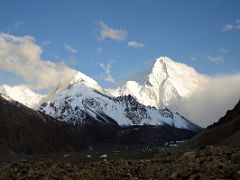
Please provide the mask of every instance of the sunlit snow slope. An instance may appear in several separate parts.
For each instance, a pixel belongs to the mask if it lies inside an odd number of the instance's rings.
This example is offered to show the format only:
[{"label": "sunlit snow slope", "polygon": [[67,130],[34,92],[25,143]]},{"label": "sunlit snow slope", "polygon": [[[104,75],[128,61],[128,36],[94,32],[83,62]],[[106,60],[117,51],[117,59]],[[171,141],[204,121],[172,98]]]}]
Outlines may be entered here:
[{"label": "sunlit snow slope", "polygon": [[35,93],[28,88],[29,87],[23,86],[15,86],[11,87],[7,85],[4,85],[0,86],[0,94],[4,94],[3,95],[8,97],[25,105],[31,108],[33,108],[40,103],[40,102],[43,97],[42,95]]},{"label": "sunlit snow slope", "polygon": [[141,103],[147,106],[148,105],[153,106],[157,108],[164,108],[166,107],[172,110],[177,112],[181,103],[182,99],[189,97],[193,93],[201,90],[201,85],[204,81],[204,77],[196,72],[194,69],[184,64],[176,62],[167,57],[159,57],[155,62],[149,71],[146,82],[142,84],[135,81],[129,81],[124,85],[112,91],[111,94],[116,97],[126,95],[131,95],[137,99]]},{"label": "sunlit snow slope", "polygon": [[60,120],[65,121],[76,123],[84,123],[87,114],[97,120],[100,119],[107,123],[111,119],[115,120],[119,125],[135,125],[133,124],[141,125],[145,124],[154,125],[162,125],[167,124],[179,128],[197,130],[198,126],[194,125],[183,117],[166,109],[161,109],[159,110],[154,107],[148,107],[139,103],[136,99],[131,96],[123,96],[117,98],[107,94],[94,80],[81,73],[77,73],[73,78],[73,79],[65,89],[58,92],[50,101],[43,104],[39,109],[39,110],[56,118]]}]

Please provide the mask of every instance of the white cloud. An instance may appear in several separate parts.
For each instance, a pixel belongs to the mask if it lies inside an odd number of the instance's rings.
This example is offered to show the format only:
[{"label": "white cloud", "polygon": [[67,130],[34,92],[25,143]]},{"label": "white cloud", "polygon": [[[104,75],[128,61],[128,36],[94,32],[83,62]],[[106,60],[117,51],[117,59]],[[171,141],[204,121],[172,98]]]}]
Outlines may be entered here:
[{"label": "white cloud", "polygon": [[111,27],[110,27],[104,23],[103,22],[99,22],[100,30],[99,38],[102,40],[106,39],[110,39],[118,41],[122,41],[126,39],[127,35],[127,31],[123,29],[119,28],[121,29],[115,29]]},{"label": "white cloud", "polygon": [[129,41],[128,44],[129,47],[136,48],[143,48],[145,45],[142,43],[134,41]]},{"label": "white cloud", "polygon": [[101,63],[100,66],[104,71],[104,74],[102,76],[103,80],[107,81],[108,82],[115,82],[115,81],[111,74],[111,70],[113,61],[108,62],[107,64]]},{"label": "white cloud", "polygon": [[183,100],[181,108],[179,111],[182,115],[196,123],[201,125],[201,126],[205,127],[219,120],[219,118],[225,115],[226,111],[232,109],[240,99],[239,93],[240,91],[240,73],[235,75],[226,75],[211,77],[205,77],[205,81],[201,87],[203,90],[193,94],[188,98]]},{"label": "white cloud", "polygon": [[24,36],[20,37],[4,33],[0,33],[0,70],[7,72],[13,73],[19,76],[27,82],[32,88],[39,89],[45,89],[57,86],[60,84],[64,83],[70,79],[74,75],[75,71],[66,66],[64,63],[60,63],[56,64],[50,61],[41,59],[41,55],[42,51],[41,47],[36,44],[34,38],[30,36]]},{"label": "white cloud", "polygon": [[223,47],[222,46],[219,50],[220,53],[228,53],[229,51],[229,50]]},{"label": "white cloud", "polygon": [[237,20],[233,23],[223,25],[223,28],[222,26],[221,31],[225,32],[228,31],[235,29],[240,29],[240,19]]},{"label": "white cloud", "polygon": [[[193,61],[202,60],[206,59],[211,61],[215,63],[215,64],[219,64],[224,62],[225,59],[224,56],[220,55],[214,55],[208,54],[196,53],[195,55],[190,57],[189,59]],[[226,51],[226,49],[221,49],[218,51]]]},{"label": "white cloud", "polygon": [[223,31],[223,32],[232,30],[234,27],[234,25],[232,24],[226,24],[222,27],[221,31]]},{"label": "white cloud", "polygon": [[240,19],[239,19],[235,21],[235,27],[236,29],[240,29]]},{"label": "white cloud", "polygon": [[212,55],[206,55],[207,58],[211,61],[217,64],[223,63],[224,61],[224,57],[220,55],[214,55],[216,56]]},{"label": "white cloud", "polygon": [[73,54],[77,53],[79,51],[77,49],[72,47],[72,46],[68,44],[64,44],[64,48],[69,52]]}]

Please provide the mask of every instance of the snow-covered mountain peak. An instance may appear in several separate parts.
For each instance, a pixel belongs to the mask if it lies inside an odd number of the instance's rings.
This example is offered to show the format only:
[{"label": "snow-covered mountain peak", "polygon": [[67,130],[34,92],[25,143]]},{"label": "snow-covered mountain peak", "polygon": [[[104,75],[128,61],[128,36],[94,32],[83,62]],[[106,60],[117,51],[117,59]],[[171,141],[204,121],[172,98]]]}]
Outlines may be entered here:
[{"label": "snow-covered mountain peak", "polygon": [[71,122],[75,124],[83,124],[88,122],[88,118],[89,116],[93,118],[97,121],[103,123],[111,123],[115,121],[120,125],[126,126],[131,125],[142,125],[146,124],[151,125],[168,125],[179,128],[194,130],[198,130],[198,127],[177,114],[164,109],[162,110],[158,110],[153,107],[148,107],[139,103],[136,99],[131,96],[123,96],[116,98],[99,93],[93,89],[88,87],[83,84],[77,84],[64,90],[56,96],[50,101],[42,104],[38,110],[54,117],[62,121]]},{"label": "snow-covered mountain peak", "polygon": [[167,65],[168,64],[174,63],[173,60],[172,60],[168,57],[164,56],[160,56],[162,57],[157,58],[155,62],[154,63],[153,67],[156,67],[164,65],[163,64]]},{"label": "snow-covered mountain peak", "polygon": [[84,94],[88,92],[89,91],[95,91],[103,94],[106,93],[104,89],[94,80],[88,76],[80,72],[77,72],[76,70],[76,72],[73,76],[67,83],[63,84],[62,84],[57,87],[52,91],[44,98],[43,102],[47,102],[51,101],[57,97],[62,95],[64,93],[70,94],[67,96],[74,96],[77,94]]},{"label": "snow-covered mountain peak", "polygon": [[180,103],[182,98],[186,98],[190,96],[194,92],[201,90],[201,85],[203,80],[203,76],[197,73],[193,68],[186,65],[182,63],[173,61],[173,60],[167,57],[160,57],[156,59],[151,68],[148,75],[142,75],[147,77],[146,81],[139,86],[139,82],[129,81],[124,85],[118,88],[110,94],[114,96],[120,96],[129,94],[136,98],[141,104],[147,105],[154,106],[158,108],[163,108],[167,107],[174,111],[178,111]]},{"label": "snow-covered mountain peak", "polygon": [[179,62],[173,60],[168,57],[160,57],[158,58],[157,58],[153,64],[153,65],[149,74],[149,75],[153,74],[158,75],[156,74],[166,73],[168,76],[173,77],[171,76],[176,76],[176,74],[183,73],[188,73],[186,72],[193,74],[197,74],[197,73],[194,68],[191,67],[183,63]]},{"label": "snow-covered mountain peak", "polygon": [[180,64],[182,63],[179,63],[172,60],[168,57],[160,57],[158,58],[157,58],[153,64],[151,69],[149,75],[153,74],[157,75],[161,73],[161,74],[165,74],[164,73],[168,75],[169,72],[167,72],[171,69],[174,69],[175,68]]},{"label": "snow-covered mountain peak", "polygon": [[73,77],[69,84],[69,86],[74,86],[80,84],[82,84],[95,90],[102,92],[103,90],[96,81],[84,74],[80,72],[77,72]]},{"label": "snow-covered mountain peak", "polygon": [[148,85],[150,84],[151,86],[156,88],[163,87],[167,85],[176,90],[177,94],[178,92],[180,96],[188,97],[191,93],[194,90],[198,88],[199,82],[200,80],[201,82],[201,75],[200,75],[191,67],[179,62],[176,62],[167,57],[161,57],[156,60],[148,77],[148,81],[145,83]]},{"label": "snow-covered mountain peak", "polygon": [[11,86],[6,85],[2,85],[1,87],[0,85],[0,94],[4,94],[3,95],[8,97],[25,105],[31,108],[32,108],[40,102],[43,97],[42,95],[35,93],[26,86],[23,85],[10,87]]},{"label": "snow-covered mountain peak", "polygon": [[141,85],[139,85],[139,83],[135,81],[127,81],[126,84],[114,90],[115,89],[108,90],[108,92],[112,95],[116,97],[121,96],[131,95],[132,96],[136,98],[137,98],[136,95],[140,93],[139,92],[141,89]]}]

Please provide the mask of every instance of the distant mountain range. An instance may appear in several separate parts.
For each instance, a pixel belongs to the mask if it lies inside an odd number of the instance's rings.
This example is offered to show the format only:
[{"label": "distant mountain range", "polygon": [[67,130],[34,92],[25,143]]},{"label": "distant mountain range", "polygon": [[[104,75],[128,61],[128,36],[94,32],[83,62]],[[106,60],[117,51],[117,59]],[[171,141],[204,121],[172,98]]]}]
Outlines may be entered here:
[{"label": "distant mountain range", "polygon": [[162,57],[157,59],[152,68],[144,85],[141,85],[134,81],[129,81],[123,86],[118,88],[110,93],[105,90],[93,79],[80,72],[76,73],[68,84],[58,87],[47,95],[43,96],[35,93],[25,86],[19,86],[11,87],[7,85],[0,86],[0,93],[21,103],[31,108],[38,109],[54,117],[64,121],[78,121],[87,113],[94,117],[99,116],[108,116],[117,121],[120,125],[143,124],[159,125],[164,124],[169,124],[174,126],[187,128],[191,126],[191,123],[177,113],[176,113],[181,103],[181,99],[190,95],[193,91],[197,91],[198,89],[200,79],[196,72],[191,68],[183,64],[173,62],[173,61],[166,57]]},{"label": "distant mountain range", "polygon": [[3,85],[1,86],[0,87],[0,94],[4,94],[3,95],[15,100],[31,108],[35,108],[34,107],[39,105],[41,100],[43,97],[42,95],[35,93],[27,87],[25,86],[15,86],[11,87],[7,85]]},{"label": "distant mountain range", "polygon": [[[174,106],[180,103],[176,101],[181,98],[180,94],[186,96],[191,93],[192,89],[196,89],[196,82],[186,87],[182,85],[177,89],[172,87],[179,81],[178,76],[172,83],[170,76],[172,76],[174,69],[171,71],[167,69],[170,67],[175,68],[175,70],[181,69],[182,64],[176,64],[168,58],[162,57],[156,61],[149,76],[149,79],[145,86],[139,89],[140,85],[137,84],[138,88],[132,87],[128,87],[128,89],[118,88],[111,94],[101,87],[96,81],[82,73],[78,72],[73,76],[69,83],[58,87],[47,95],[43,96],[36,94],[26,87],[24,86],[10,87],[6,85],[0,87],[0,93],[22,103],[28,107],[36,109],[62,121],[75,123],[79,124],[84,123],[84,120],[87,115],[92,117],[100,121],[108,122],[109,120],[113,120],[120,125],[165,125],[169,125],[177,128],[181,128],[193,130],[199,130],[200,128],[179,114],[174,112],[166,108],[172,108],[173,102],[177,102]],[[189,67],[188,72],[194,75],[194,70]],[[186,73],[181,75],[184,76],[189,75]],[[176,90],[181,89],[181,93]],[[189,77],[192,83],[192,77]],[[129,81],[127,85],[132,84]],[[117,94],[117,92],[121,92],[121,94]]]},{"label": "distant mountain range", "polygon": [[[208,80],[207,77],[196,72],[193,68],[181,63],[174,61],[167,57],[159,57],[153,64],[149,70],[139,76],[140,81],[128,81],[123,85],[115,89],[107,90],[103,88],[93,79],[80,72],[76,73],[69,82],[56,88],[48,94],[43,96],[35,93],[25,86],[19,86],[11,87],[4,85],[0,87],[0,93],[21,103],[29,107],[46,113],[60,120],[80,123],[85,116],[86,113],[94,117],[100,117],[106,120],[106,117],[113,119],[120,125],[144,125],[142,124],[157,125],[168,124],[174,126],[184,128],[193,127],[189,121],[195,124],[205,127],[216,119],[196,118],[200,113],[197,106],[193,106],[198,103],[201,97],[194,100],[195,95],[206,91],[205,85]],[[231,103],[222,108],[225,112],[226,107],[230,106]],[[217,113],[219,117],[219,109]]]},{"label": "distant mountain range", "polygon": [[[121,145],[146,145],[163,146],[167,143],[173,141],[182,141],[190,138],[203,129],[198,125],[185,118],[176,111],[181,111],[185,100],[193,94],[202,91],[202,83],[204,83],[204,77],[200,75],[193,69],[181,63],[177,63],[166,57],[158,58],[146,77],[145,83],[140,83],[133,81],[129,81],[124,85],[110,92],[104,89],[93,79],[80,72],[76,73],[69,82],[56,88],[48,94],[43,96],[35,93],[25,86],[19,86],[11,87],[6,85],[0,86],[0,154],[31,153],[47,153],[85,149],[91,147],[97,148],[97,147]],[[193,144],[215,144],[211,140],[218,139],[214,136],[220,136],[222,130],[230,133],[222,138],[234,140],[238,137],[239,111],[239,104],[216,124],[213,125],[201,134],[191,140]],[[203,136],[207,143],[201,141]],[[229,127],[231,131],[225,129]]]},{"label": "distant mountain range", "polygon": [[63,90],[57,90],[57,92],[51,100],[41,105],[38,110],[54,117],[63,121],[72,122],[78,124],[84,123],[87,114],[88,115],[99,121],[107,122],[111,122],[111,120],[117,121],[117,124],[126,126],[131,125],[165,125],[165,124],[179,128],[194,130],[198,130],[200,128],[195,125],[177,113],[174,113],[167,109],[156,109],[155,107],[147,106],[139,103],[136,99],[129,95],[127,96],[114,97],[106,93],[94,80],[87,78],[81,73],[77,73],[67,87]]},{"label": "distant mountain range", "polygon": [[[110,147],[128,146],[132,146],[141,148],[143,146],[156,146],[160,147],[165,145],[170,142],[186,140],[192,137],[198,132],[186,129],[177,128],[173,126],[169,125],[150,126],[150,125],[119,126],[114,120],[110,119],[106,123],[105,119],[95,118],[86,113],[86,118],[79,124],[60,121],[40,112],[35,111],[17,102],[12,100],[2,94],[0,97],[0,155],[33,154],[39,154],[58,153],[72,151],[77,151],[90,148],[94,149]],[[233,110],[227,112],[227,114],[216,123],[210,126],[205,130],[184,144],[181,148],[193,148],[204,147],[208,145],[229,145],[240,146],[239,141],[240,135],[239,131],[240,127],[240,101]]]},{"label": "distant mountain range", "polygon": [[94,149],[110,147],[129,146],[141,147],[142,146],[156,146],[160,147],[169,142],[187,140],[197,133],[196,131],[177,128],[170,125],[152,126],[147,125],[137,126],[119,126],[113,119],[101,116],[97,118],[86,112],[84,120],[79,123],[66,122],[60,121],[48,115],[31,109],[17,102],[10,99],[4,95],[0,95],[0,156],[5,155],[30,154],[41,154],[58,153],[71,151],[77,151],[85,149]]}]

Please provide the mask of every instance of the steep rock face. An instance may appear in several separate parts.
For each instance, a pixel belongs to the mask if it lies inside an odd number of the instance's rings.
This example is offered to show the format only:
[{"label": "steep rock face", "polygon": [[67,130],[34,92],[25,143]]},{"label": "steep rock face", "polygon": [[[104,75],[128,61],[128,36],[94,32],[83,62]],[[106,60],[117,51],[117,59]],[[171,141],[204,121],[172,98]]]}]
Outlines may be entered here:
[{"label": "steep rock face", "polygon": [[86,118],[86,114],[97,120],[101,122],[108,123],[112,123],[115,121],[120,125],[141,125],[145,124],[152,125],[168,125],[179,128],[195,130],[199,130],[199,127],[188,121],[177,113],[173,113],[166,109],[161,109],[159,110],[153,107],[143,105],[139,103],[136,99],[131,96],[113,97],[104,92],[101,88],[98,87],[96,83],[92,86],[90,86],[82,81],[78,80],[79,76],[74,77],[74,81],[71,81],[67,88],[61,91],[50,101],[41,105],[39,111],[43,112],[52,116],[60,120],[68,122],[72,122],[76,124],[84,124]]},{"label": "steep rock face", "polygon": [[28,88],[29,87],[23,86],[15,86],[11,87],[7,85],[4,85],[0,86],[0,94],[1,94],[21,103],[31,108],[33,108],[37,105],[39,104],[43,97],[42,95],[35,93]]},{"label": "steep rock face", "polygon": [[131,95],[137,99],[141,103],[147,106],[149,105],[158,108],[163,108],[167,107],[174,111],[178,111],[182,98],[187,98],[193,93],[201,90],[201,84],[203,81],[203,77],[197,73],[194,69],[184,64],[176,62],[167,57],[159,57],[155,62],[151,68],[147,76],[147,80],[142,85],[137,82],[133,81],[129,81],[124,85],[111,92],[111,94],[115,96]]}]

